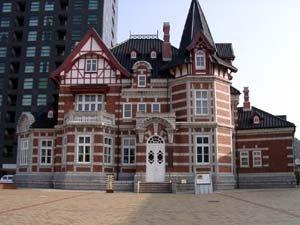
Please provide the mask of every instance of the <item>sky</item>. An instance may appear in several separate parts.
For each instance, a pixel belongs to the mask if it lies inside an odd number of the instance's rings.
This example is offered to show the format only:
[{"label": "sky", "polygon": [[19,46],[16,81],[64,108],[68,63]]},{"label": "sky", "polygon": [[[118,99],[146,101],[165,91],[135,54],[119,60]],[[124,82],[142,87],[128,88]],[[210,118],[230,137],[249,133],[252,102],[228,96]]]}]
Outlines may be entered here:
[{"label": "sky", "polygon": [[[296,137],[300,139],[300,74],[298,65],[300,65],[300,0],[199,0],[209,25],[211,32],[216,43],[233,43],[234,50],[236,57],[234,64],[239,70],[233,77],[233,85],[241,91],[248,85],[250,92],[250,100],[252,105],[275,115],[287,115],[288,120],[296,124],[299,128],[296,133]],[[163,22],[171,22],[171,41],[175,48],[179,46],[180,41],[191,0],[119,0],[118,43],[129,38],[129,34],[154,34],[158,31],[161,39]],[[240,96],[240,105],[243,101],[243,96]]]}]

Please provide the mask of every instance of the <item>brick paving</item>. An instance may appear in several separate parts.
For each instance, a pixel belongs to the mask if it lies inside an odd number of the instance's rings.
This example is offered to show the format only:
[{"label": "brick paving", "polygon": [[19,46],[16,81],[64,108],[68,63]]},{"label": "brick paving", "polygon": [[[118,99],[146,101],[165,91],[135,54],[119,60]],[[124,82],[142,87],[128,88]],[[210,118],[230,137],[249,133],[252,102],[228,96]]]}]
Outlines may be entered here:
[{"label": "brick paving", "polygon": [[232,225],[266,225],[270,224],[275,225],[300,225],[300,189],[288,190],[259,190],[218,192],[210,195],[204,195],[200,196],[177,194],[145,194],[123,193],[108,194],[101,192],[67,191],[53,190],[38,190],[20,189],[18,190],[0,190],[0,225],[7,225],[106,225],[129,225],[133,224],[144,225],[156,224],[168,225],[172,224],[181,225],[209,225],[213,224]]}]

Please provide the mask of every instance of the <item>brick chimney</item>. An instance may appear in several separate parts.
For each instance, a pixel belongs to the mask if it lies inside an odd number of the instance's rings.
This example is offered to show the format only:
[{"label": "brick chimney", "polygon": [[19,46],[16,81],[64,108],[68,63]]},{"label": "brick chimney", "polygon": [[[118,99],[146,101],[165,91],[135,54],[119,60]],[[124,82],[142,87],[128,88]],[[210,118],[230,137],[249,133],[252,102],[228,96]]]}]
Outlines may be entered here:
[{"label": "brick chimney", "polygon": [[243,109],[245,111],[249,111],[251,110],[251,106],[249,94],[249,89],[248,87],[244,87],[244,92],[243,90],[244,94],[244,98]]},{"label": "brick chimney", "polygon": [[172,60],[172,51],[170,41],[170,24],[169,22],[165,22],[163,25],[164,39],[162,50],[163,61],[168,61]]}]

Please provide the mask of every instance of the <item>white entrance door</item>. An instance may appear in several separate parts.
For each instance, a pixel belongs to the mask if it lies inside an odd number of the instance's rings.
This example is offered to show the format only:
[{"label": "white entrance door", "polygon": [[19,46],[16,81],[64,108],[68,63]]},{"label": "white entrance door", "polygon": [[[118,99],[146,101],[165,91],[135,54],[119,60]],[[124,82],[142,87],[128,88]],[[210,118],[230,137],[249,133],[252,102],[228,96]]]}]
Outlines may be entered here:
[{"label": "white entrance door", "polygon": [[158,136],[154,136],[150,138],[149,139],[147,143],[147,152],[146,161],[147,159],[146,166],[146,182],[164,182],[165,180],[165,144],[163,138],[162,138]]}]

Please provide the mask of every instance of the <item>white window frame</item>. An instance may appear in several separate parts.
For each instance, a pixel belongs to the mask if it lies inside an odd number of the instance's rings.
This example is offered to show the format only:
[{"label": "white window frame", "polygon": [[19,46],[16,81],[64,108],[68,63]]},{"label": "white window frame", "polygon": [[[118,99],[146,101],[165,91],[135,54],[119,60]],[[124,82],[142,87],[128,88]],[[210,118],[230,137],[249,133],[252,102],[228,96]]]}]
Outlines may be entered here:
[{"label": "white window frame", "polygon": [[[161,111],[161,104],[159,103],[152,103],[151,112],[154,113],[160,113]],[[159,111],[158,112],[154,112],[154,105],[158,105],[159,109]]]},{"label": "white window frame", "polygon": [[[198,50],[195,54],[195,66],[196,70],[205,70],[206,68],[206,55],[204,51],[199,50],[199,52]],[[198,62],[200,62],[201,62],[201,65],[198,64]],[[198,59],[200,59],[202,60],[198,61]]]},{"label": "white window frame", "polygon": [[[240,167],[243,168],[249,168],[249,151],[240,151]],[[243,164],[243,160],[241,159],[245,159],[247,160],[247,164]]]},{"label": "white window frame", "polygon": [[[112,137],[106,136],[103,139],[103,164],[108,165],[113,165],[114,157],[113,158],[114,154],[114,142]],[[106,140],[106,139],[111,140],[111,144],[108,143],[107,145]]]},{"label": "white window frame", "polygon": [[19,164],[22,166],[28,165],[28,161],[29,145],[29,139],[27,138],[23,138],[21,139],[20,140],[20,151],[19,160]]},{"label": "white window frame", "polygon": [[259,116],[255,115],[253,118],[253,123],[256,124],[260,124],[260,120]]},{"label": "white window frame", "polygon": [[[253,167],[256,168],[262,167],[262,151],[256,151],[258,150],[252,152]],[[256,164],[256,159],[257,159],[259,160],[259,164]],[[256,155],[257,154],[259,155]]]},{"label": "white window frame", "polygon": [[[136,163],[136,139],[133,137],[127,137],[122,139],[122,164],[125,165],[135,165]],[[126,157],[128,157],[128,161],[126,163],[125,161],[125,149],[128,149],[128,155],[127,153]],[[134,160],[135,161],[131,162],[132,154],[131,155],[131,150],[135,151],[134,152],[133,154]],[[127,145],[125,145],[125,141],[128,141],[129,144]],[[134,144],[134,145],[131,144],[133,140]]]},{"label": "white window frame", "polygon": [[150,54],[151,59],[156,59],[157,57],[157,52],[153,50],[152,50]]},{"label": "white window frame", "polygon": [[[196,135],[195,138],[195,148],[196,160],[195,160],[197,165],[209,165],[211,160],[210,158],[211,156],[211,151],[210,140],[210,136],[208,135]],[[205,158],[204,148],[208,148],[208,162],[205,162],[204,158]],[[197,141],[198,138],[202,138],[202,142],[203,142],[203,139],[206,138],[208,139],[208,143],[199,143]],[[202,147],[202,153],[200,154],[198,154],[198,147]],[[198,159],[198,155],[202,155],[202,162],[199,162]]]},{"label": "white window frame", "polygon": [[[201,89],[203,90],[199,89],[194,91],[194,105],[195,115],[198,116],[205,116],[209,115],[209,91],[207,90]],[[201,97],[197,97],[197,93],[201,92]],[[204,98],[203,96],[203,93],[206,93],[207,97],[208,98]],[[206,102],[207,107],[204,107],[204,102]],[[198,102],[200,102],[200,107],[198,107]],[[205,108],[207,111],[206,113],[204,110]],[[198,112],[198,109],[200,109],[200,112]]]},{"label": "white window frame", "polygon": [[[147,85],[147,76],[145,75],[138,75],[138,87],[146,87]],[[142,83],[143,80],[144,83]],[[141,79],[142,78],[144,79]]]},{"label": "white window frame", "polygon": [[86,59],[85,68],[85,72],[86,72],[90,73],[97,72],[98,64],[98,60],[96,59]]},{"label": "white window frame", "polygon": [[[51,139],[41,139],[40,142],[40,146],[39,150],[40,154],[40,165],[44,165],[47,166],[52,165],[53,157],[53,140]],[[51,146],[43,146],[42,146],[44,141],[45,143],[46,141],[47,145],[48,145],[48,142],[51,142]],[[45,157],[46,162],[42,162],[42,158]],[[50,158],[50,163],[47,162],[47,159]],[[50,154],[49,156],[49,152],[50,150]],[[43,154],[44,153],[46,154]]]},{"label": "white window frame", "polygon": [[[130,103],[124,103],[123,106],[123,118],[126,119],[132,119],[132,104]],[[129,110],[126,110],[126,106],[130,106],[130,116],[126,116],[126,112],[129,112]]]},{"label": "white window frame", "polygon": [[64,135],[62,138],[62,153],[61,164],[65,166],[67,163],[67,148],[68,140],[67,135]]},{"label": "white window frame", "polygon": [[[138,103],[137,111],[139,112],[143,112],[146,113],[147,111],[147,104],[145,103]],[[143,106],[141,105],[145,106],[145,110],[143,111],[140,110],[140,106]]]},{"label": "white window frame", "polygon": [[[76,111],[85,112],[90,112],[103,111],[104,109],[104,95],[98,94],[78,94],[80,95],[76,95]],[[90,99],[93,97],[95,97],[95,101],[89,100],[87,97],[88,95]],[[95,107],[95,110],[92,110],[93,107]],[[86,108],[87,107],[89,108]]]},{"label": "white window frame", "polygon": [[131,51],[130,55],[131,59],[136,59],[137,57],[137,52],[135,51]]},{"label": "white window frame", "polygon": [[[78,135],[76,141],[77,141],[76,146],[77,144],[76,153],[76,162],[79,164],[90,164],[92,161],[92,141],[93,143],[92,136],[90,135]],[[80,147],[83,147],[82,157],[82,161],[79,161],[79,151]],[[82,138],[84,139],[84,143],[80,143],[80,138]],[[86,161],[86,155],[89,155],[89,161]],[[86,143],[86,138],[89,138],[89,143]],[[89,149],[89,151],[87,154],[87,149]]]}]

